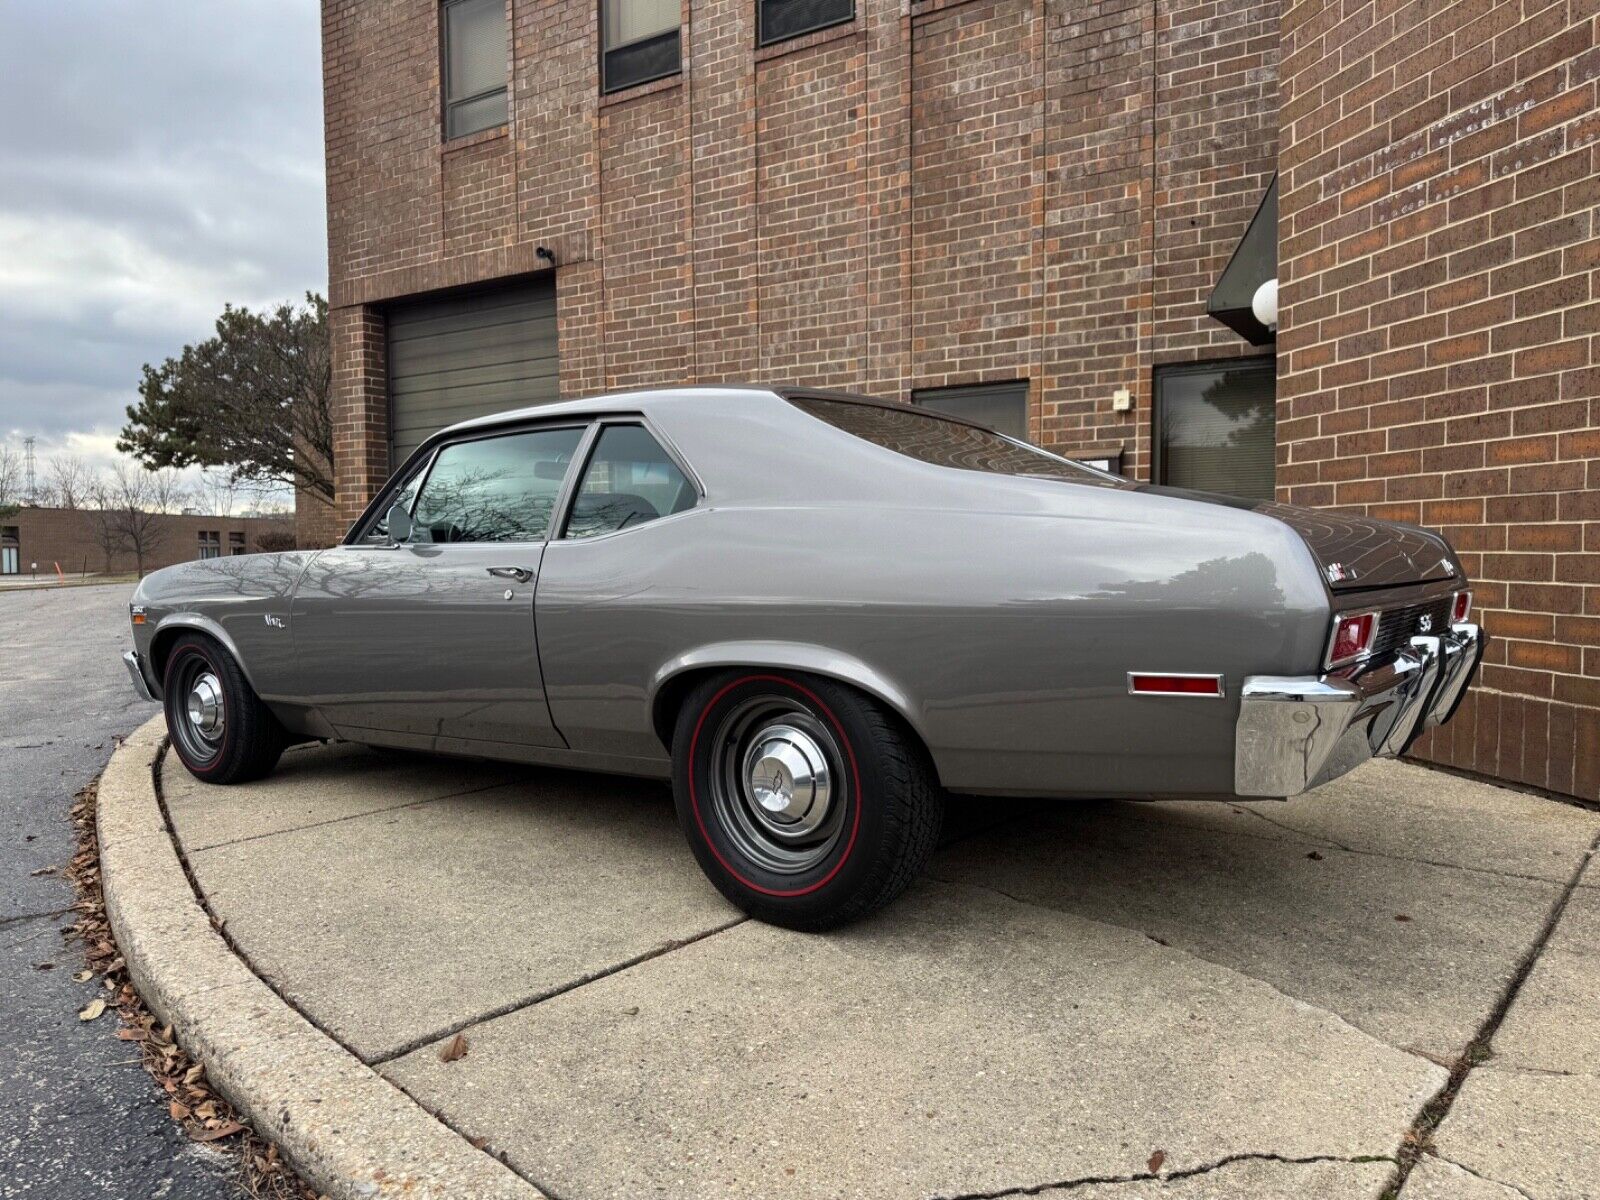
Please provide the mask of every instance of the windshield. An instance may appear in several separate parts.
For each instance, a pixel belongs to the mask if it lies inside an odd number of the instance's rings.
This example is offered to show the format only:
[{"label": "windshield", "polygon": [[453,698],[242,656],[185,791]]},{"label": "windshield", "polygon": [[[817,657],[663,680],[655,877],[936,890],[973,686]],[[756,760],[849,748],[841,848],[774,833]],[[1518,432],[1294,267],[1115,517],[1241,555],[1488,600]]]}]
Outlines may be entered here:
[{"label": "windshield", "polygon": [[1106,486],[1122,486],[1124,480],[985,429],[906,406],[889,406],[803,395],[788,396],[793,405],[837,428],[876,445],[932,465],[998,474],[1045,477]]}]

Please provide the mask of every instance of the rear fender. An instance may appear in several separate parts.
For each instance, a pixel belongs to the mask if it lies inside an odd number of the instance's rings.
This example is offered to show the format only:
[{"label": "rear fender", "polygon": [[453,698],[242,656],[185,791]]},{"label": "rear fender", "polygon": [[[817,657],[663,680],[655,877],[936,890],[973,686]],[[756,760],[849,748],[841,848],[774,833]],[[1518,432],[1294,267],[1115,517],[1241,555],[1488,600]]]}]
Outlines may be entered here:
[{"label": "rear fender", "polygon": [[719,642],[691,650],[667,661],[656,672],[649,685],[650,710],[658,728],[670,744],[670,725],[663,731],[662,702],[674,694],[673,683],[689,673],[714,668],[763,668],[806,672],[831,678],[857,687],[895,711],[927,747],[927,738],[918,715],[918,705],[900,685],[858,658],[833,649],[812,644],[761,640]]}]

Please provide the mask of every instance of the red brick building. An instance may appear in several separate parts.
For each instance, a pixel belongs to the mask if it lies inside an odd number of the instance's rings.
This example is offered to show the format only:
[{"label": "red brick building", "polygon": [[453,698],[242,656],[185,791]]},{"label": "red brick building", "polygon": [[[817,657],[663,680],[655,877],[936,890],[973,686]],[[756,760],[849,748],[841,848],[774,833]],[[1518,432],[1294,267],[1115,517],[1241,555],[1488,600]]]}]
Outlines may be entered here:
[{"label": "red brick building", "polygon": [[[129,522],[112,516],[109,520],[96,510],[25,506],[0,515],[0,580],[15,576],[55,577],[58,569],[65,574],[133,573],[137,568],[139,555],[124,535]],[[140,544],[145,572],[189,560],[260,552],[262,536],[273,535],[282,538],[293,531],[287,517],[227,517],[211,515],[159,514],[139,523]]]},{"label": "red brick building", "polygon": [[[400,455],[438,424],[496,408],[641,384],[744,379],[838,387],[974,413],[1047,446],[1144,478],[1356,509],[1444,528],[1467,559],[1494,642],[1464,716],[1420,751],[1441,761],[1591,798],[1600,793],[1600,330],[1595,1],[1175,0],[324,0],[324,41],[339,503],[331,525],[353,519]],[[1282,274],[1278,338],[1235,311],[1257,346],[1208,313],[1208,303],[1276,175],[1279,181],[1238,270]]]}]

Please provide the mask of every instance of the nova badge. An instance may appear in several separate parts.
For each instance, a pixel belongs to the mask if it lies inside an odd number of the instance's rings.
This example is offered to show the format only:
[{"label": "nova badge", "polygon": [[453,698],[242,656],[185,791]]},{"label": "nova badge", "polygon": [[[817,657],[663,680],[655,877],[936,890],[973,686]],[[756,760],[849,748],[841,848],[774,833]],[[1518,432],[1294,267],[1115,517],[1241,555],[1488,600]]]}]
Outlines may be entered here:
[{"label": "nova badge", "polygon": [[264,614],[264,620],[267,626],[277,629],[282,629],[286,628],[286,623],[282,617],[271,614]]},{"label": "nova badge", "polygon": [[1325,575],[1330,584],[1358,578],[1358,571],[1354,568],[1348,568],[1338,562],[1332,562],[1325,568]]}]

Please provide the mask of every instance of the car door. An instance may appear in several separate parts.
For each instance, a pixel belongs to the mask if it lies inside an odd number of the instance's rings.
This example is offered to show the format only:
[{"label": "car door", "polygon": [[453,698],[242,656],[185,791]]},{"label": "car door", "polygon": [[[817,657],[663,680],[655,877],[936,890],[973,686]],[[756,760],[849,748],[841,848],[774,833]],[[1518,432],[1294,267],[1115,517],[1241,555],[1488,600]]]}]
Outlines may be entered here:
[{"label": "car door", "polygon": [[619,417],[602,421],[585,453],[585,466],[568,502],[565,526],[554,535],[547,549],[537,599],[539,645],[553,717],[571,749],[616,759],[659,760],[663,751],[650,719],[648,686],[682,624],[704,600],[701,584],[686,564],[708,550],[692,523],[702,492],[684,464],[643,420]]},{"label": "car door", "polygon": [[296,591],[290,619],[307,701],[345,738],[453,749],[502,745],[563,746],[546,701],[534,635],[533,598],[551,518],[586,426],[582,423],[488,433],[443,444],[391,496],[412,517],[409,537],[395,542],[384,524],[390,505],[354,540],[324,553],[311,564]]}]

